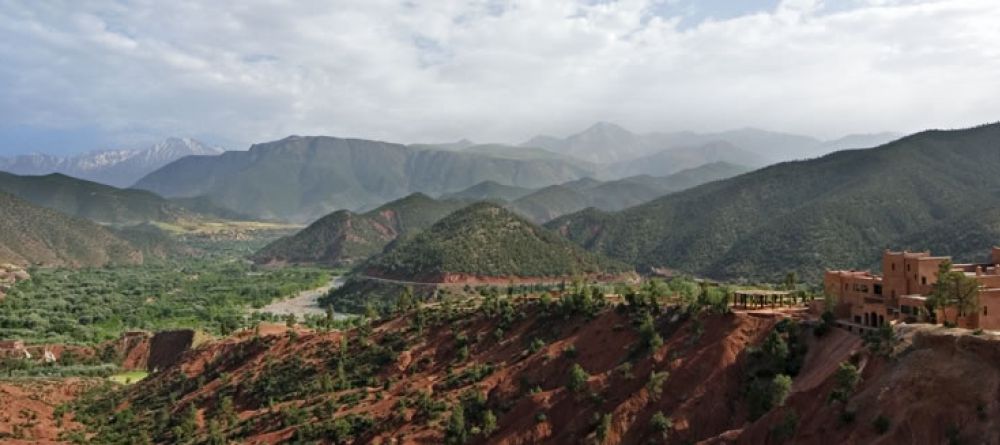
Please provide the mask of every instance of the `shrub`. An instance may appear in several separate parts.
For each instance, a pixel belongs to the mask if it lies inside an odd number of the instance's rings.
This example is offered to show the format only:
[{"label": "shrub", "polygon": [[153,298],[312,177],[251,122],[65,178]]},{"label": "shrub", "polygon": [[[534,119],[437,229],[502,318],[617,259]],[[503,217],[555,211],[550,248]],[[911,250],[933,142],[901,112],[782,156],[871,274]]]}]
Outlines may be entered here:
[{"label": "shrub", "polygon": [[856,366],[848,362],[841,362],[835,374],[835,386],[829,397],[829,401],[837,401],[846,403],[854,389],[860,380],[860,376]]},{"label": "shrub", "polygon": [[445,443],[458,445],[466,442],[468,434],[467,434],[465,422],[464,410],[461,404],[456,404],[449,419],[445,432]]},{"label": "shrub", "polygon": [[883,415],[879,415],[873,420],[872,425],[876,432],[880,435],[885,434],[890,429],[891,423],[890,419]]},{"label": "shrub", "polygon": [[655,413],[654,413],[650,420],[650,426],[654,432],[660,433],[663,439],[666,439],[668,434],[669,430],[673,428],[673,424],[672,420],[664,415],[661,410]]},{"label": "shrub", "polygon": [[531,342],[529,346],[529,350],[532,354],[537,352],[545,347],[545,342],[539,338],[535,337]]},{"label": "shrub", "polygon": [[792,410],[785,414],[780,423],[774,426],[771,431],[773,438],[780,443],[789,439],[794,435],[799,419],[798,413]]},{"label": "shrub", "polygon": [[578,393],[582,392],[586,387],[590,376],[579,364],[575,364],[570,368],[569,378],[567,383],[567,387],[571,392]]},{"label": "shrub", "polygon": [[563,349],[563,355],[566,357],[571,358],[575,358],[577,355],[577,350],[574,344],[570,344]]},{"label": "shrub", "polygon": [[839,420],[842,425],[853,423],[855,419],[856,415],[855,411],[848,409],[844,409],[839,416]]},{"label": "shrub", "polygon": [[647,391],[652,400],[658,400],[663,391],[663,384],[669,376],[669,372],[665,371],[660,372],[652,371],[646,386]]},{"label": "shrub", "polygon": [[791,377],[783,374],[778,374],[772,382],[772,395],[771,400],[773,406],[783,406],[791,388],[792,382]]},{"label": "shrub", "polygon": [[606,440],[611,428],[612,418],[611,413],[605,413],[604,415],[600,416],[598,422],[595,433],[599,443],[604,443]]},{"label": "shrub", "polygon": [[486,410],[483,415],[483,425],[481,429],[484,436],[489,437],[494,432],[498,429],[497,419],[492,410]]}]

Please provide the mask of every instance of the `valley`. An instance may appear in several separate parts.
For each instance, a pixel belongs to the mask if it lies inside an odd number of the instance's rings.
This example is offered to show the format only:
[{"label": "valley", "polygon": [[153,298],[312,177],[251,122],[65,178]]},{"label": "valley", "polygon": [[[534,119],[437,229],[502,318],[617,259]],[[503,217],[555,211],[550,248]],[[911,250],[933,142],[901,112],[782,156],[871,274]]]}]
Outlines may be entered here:
[{"label": "valley", "polygon": [[745,1],[631,0],[270,1],[0,0],[0,445],[1000,445],[1000,102],[999,2],[984,0]]},{"label": "valley", "polygon": [[[949,299],[927,306],[918,317],[895,316],[895,300],[875,296],[874,275],[826,271],[828,265],[859,268],[875,263],[876,240],[902,244],[951,241],[949,221],[972,210],[962,193],[987,201],[994,125],[958,131],[920,133],[881,147],[754,169],[716,161],[666,176],[638,176],[609,180],[581,177],[540,187],[485,179],[438,198],[415,192],[359,212],[340,208],[304,226],[260,213],[249,217],[221,195],[169,200],[149,191],[111,187],[63,176],[0,176],[5,220],[17,238],[0,238],[5,270],[0,312],[0,391],[10,408],[0,412],[0,439],[82,443],[708,443],[909,443],[914,436],[959,442],[996,433],[996,405],[981,395],[998,392],[996,379],[980,379],[980,387],[965,385],[961,375],[926,361],[948,356],[979,375],[992,375],[1000,344],[987,316],[951,317],[969,330],[935,325],[949,320]],[[310,168],[319,168],[326,151],[363,153],[368,143],[294,139],[258,151],[310,152]],[[536,150],[470,145],[471,155],[518,162],[559,158]],[[905,157],[941,177],[932,190],[893,173]],[[932,403],[906,394],[884,403],[880,394],[943,386],[955,395]],[[887,222],[854,212],[861,194],[898,211]],[[802,237],[826,226],[842,234],[864,231],[864,245],[843,244],[855,236]],[[943,161],[981,168],[974,180],[941,166]],[[830,173],[829,164],[865,166],[844,176]],[[829,252],[807,262],[799,250]],[[960,245],[992,237],[987,229]],[[984,288],[978,296],[989,306],[993,292]],[[834,276],[856,285],[842,292]],[[903,208],[888,195],[908,196]],[[911,422],[910,418],[936,418],[942,422]],[[775,239],[765,235],[779,229],[787,236]],[[426,157],[441,148],[420,147]]]}]

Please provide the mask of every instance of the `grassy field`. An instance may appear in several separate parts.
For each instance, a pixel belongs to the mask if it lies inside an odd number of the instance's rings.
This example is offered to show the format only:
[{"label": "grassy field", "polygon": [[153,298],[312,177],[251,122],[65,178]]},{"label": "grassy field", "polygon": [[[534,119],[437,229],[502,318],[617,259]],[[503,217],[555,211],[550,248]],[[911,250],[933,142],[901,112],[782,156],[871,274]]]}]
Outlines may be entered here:
[{"label": "grassy field", "polygon": [[149,373],[144,371],[130,371],[113,375],[107,378],[116,383],[127,385],[135,383],[147,377]]}]

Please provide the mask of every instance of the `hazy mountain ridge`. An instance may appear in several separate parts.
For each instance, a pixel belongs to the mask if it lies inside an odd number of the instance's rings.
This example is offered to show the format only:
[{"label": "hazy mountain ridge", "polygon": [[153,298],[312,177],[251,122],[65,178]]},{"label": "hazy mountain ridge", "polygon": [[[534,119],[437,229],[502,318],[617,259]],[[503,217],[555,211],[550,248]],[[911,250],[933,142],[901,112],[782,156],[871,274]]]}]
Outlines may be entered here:
[{"label": "hazy mountain ridge", "polygon": [[474,153],[428,149],[415,149],[399,144],[367,140],[295,136],[272,142],[254,145],[248,152],[227,152],[218,156],[203,156],[180,159],[146,176],[135,185],[168,197],[190,197],[204,195],[219,205],[259,218],[307,222],[333,211],[343,209],[368,209],[415,192],[437,195],[458,191],[487,180],[519,187],[537,188],[594,174],[580,165],[560,159],[509,159]]},{"label": "hazy mountain ridge", "polygon": [[[641,158],[660,156],[658,171],[633,171],[624,175],[647,173],[657,175],[663,175],[710,162],[721,161],[753,166],[761,166],[775,162],[811,158],[842,149],[874,147],[896,139],[901,135],[893,133],[881,133],[847,136],[827,142],[808,136],[749,128],[710,133],[700,133],[688,131],[638,134],[609,122],[599,122],[581,132],[562,138],[545,135],[537,136],[519,144],[523,147],[537,147],[592,162],[617,165],[617,169]],[[682,166],[663,169],[662,165],[671,166],[661,158],[669,159],[670,151],[688,149],[680,151],[687,159],[698,153],[699,146],[713,152],[708,158],[689,160]]]},{"label": "hazy mountain ridge", "polygon": [[218,155],[224,151],[190,138],[169,138],[144,149],[122,149],[95,151],[74,156],[64,157],[41,154],[22,155],[11,158],[0,158],[0,170],[23,175],[40,175],[52,173],[59,173],[118,187],[128,187],[147,174],[175,160],[192,155]]},{"label": "hazy mountain ridge", "polygon": [[591,207],[609,211],[619,210],[646,202],[661,196],[708,182],[730,177],[747,172],[749,168],[724,162],[716,162],[681,171],[665,177],[655,177],[647,175],[636,176],[610,181],[600,181],[589,177],[533,190],[505,186],[491,182],[481,183],[460,192],[447,195],[446,197],[505,203],[507,207],[537,223],[543,223],[557,217]]},{"label": "hazy mountain ridge", "polygon": [[[955,226],[940,226],[950,217],[1000,205],[1000,123],[963,130],[922,132],[873,149],[841,151],[812,160],[781,163],[737,177],[688,189],[614,214],[590,210],[560,218],[547,225],[588,248],[643,267],[666,267],[716,278],[773,279],[788,271],[798,271],[803,277],[816,278],[824,268],[867,267],[875,264],[883,248],[895,248],[900,243],[917,244],[906,237],[937,226],[945,230],[957,230]],[[968,253],[951,251],[946,253],[961,256]],[[951,232],[956,239],[962,234]]]},{"label": "hazy mountain ridge", "polygon": [[149,222],[170,222],[196,217],[193,213],[180,205],[169,201],[153,193],[143,190],[121,189],[56,173],[42,176],[23,176],[0,172],[0,191],[9,193],[36,205],[52,209],[68,215],[87,219],[102,224],[125,225],[134,225]]}]

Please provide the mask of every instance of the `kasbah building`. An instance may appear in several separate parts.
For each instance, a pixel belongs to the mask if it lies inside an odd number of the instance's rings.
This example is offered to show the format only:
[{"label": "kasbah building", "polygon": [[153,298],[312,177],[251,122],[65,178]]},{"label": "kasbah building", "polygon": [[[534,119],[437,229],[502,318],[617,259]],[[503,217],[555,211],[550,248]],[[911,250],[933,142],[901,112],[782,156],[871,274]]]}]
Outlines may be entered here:
[{"label": "kasbah building", "polygon": [[[926,303],[936,281],[940,265],[951,258],[943,256],[931,256],[930,252],[899,252],[885,251],[882,260],[882,277],[866,271],[840,270],[826,271],[824,278],[824,290],[837,299],[836,317],[863,330],[897,322],[922,322],[927,314]],[[993,247],[988,264],[953,264],[952,269],[975,279],[980,285],[977,308],[959,317],[955,308],[946,308],[936,313],[938,322],[945,320],[954,321],[960,327],[971,329],[1000,330],[1000,247]]]}]

